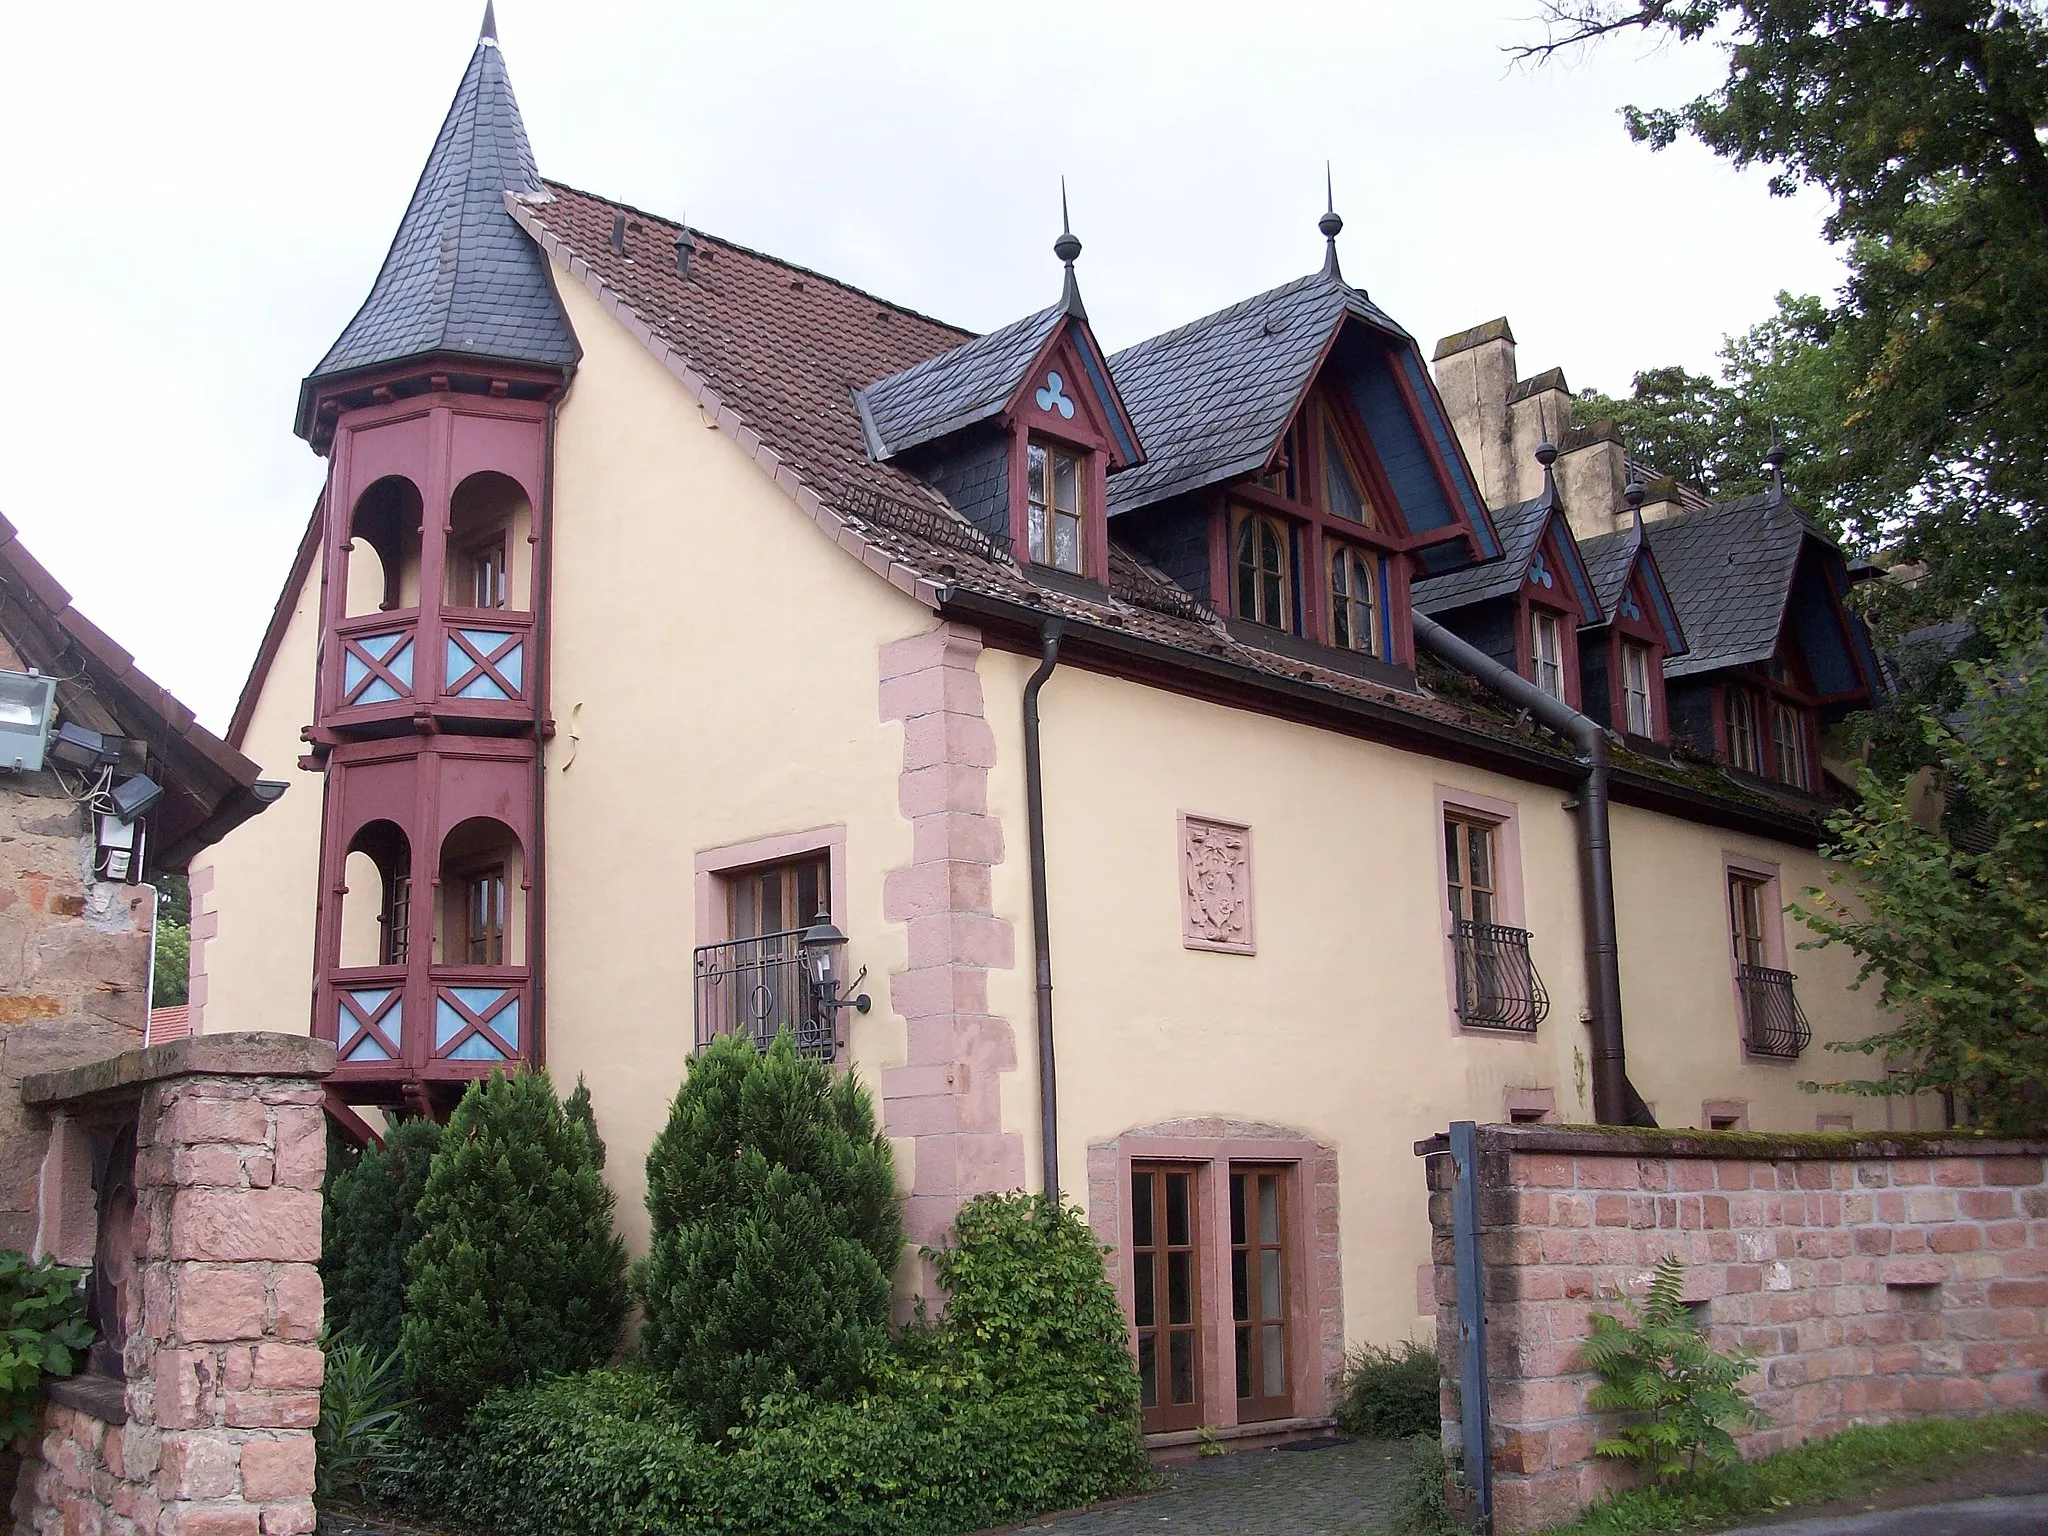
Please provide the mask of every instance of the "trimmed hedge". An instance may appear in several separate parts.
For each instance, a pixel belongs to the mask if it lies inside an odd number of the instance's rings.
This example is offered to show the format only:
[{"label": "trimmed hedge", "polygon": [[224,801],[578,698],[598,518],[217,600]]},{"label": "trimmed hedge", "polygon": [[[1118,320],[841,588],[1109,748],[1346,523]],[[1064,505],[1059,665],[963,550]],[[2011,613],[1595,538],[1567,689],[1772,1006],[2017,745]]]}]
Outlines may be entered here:
[{"label": "trimmed hedge", "polygon": [[909,1329],[875,1364],[875,1387],[849,1402],[823,1402],[798,1394],[770,1394],[717,1446],[701,1439],[666,1381],[630,1367],[560,1379],[490,1397],[470,1417],[463,1434],[430,1444],[417,1489],[427,1502],[501,1536],[694,1536],[698,1533],[845,1532],[868,1536],[918,1536],[972,1530],[1129,1492],[1147,1477],[1137,1414],[1138,1383],[1124,1341],[1126,1331],[1091,1235],[1077,1212],[1035,1196],[977,1199],[960,1213],[957,1245],[933,1257],[954,1288],[946,1318]]}]

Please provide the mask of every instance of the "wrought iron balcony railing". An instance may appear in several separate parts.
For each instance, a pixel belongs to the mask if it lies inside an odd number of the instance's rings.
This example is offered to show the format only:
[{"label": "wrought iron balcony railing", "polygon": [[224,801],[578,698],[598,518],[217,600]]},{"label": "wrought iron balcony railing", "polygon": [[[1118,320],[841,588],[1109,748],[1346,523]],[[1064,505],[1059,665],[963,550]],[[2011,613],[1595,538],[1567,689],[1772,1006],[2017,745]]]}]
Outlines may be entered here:
[{"label": "wrought iron balcony railing", "polygon": [[717,1035],[744,1035],[764,1050],[784,1027],[790,1031],[801,1055],[828,1062],[837,1059],[837,1012],[819,1007],[818,988],[804,962],[800,945],[802,929],[698,947],[694,953],[695,1039],[700,1050]]},{"label": "wrought iron balcony railing", "polygon": [[1458,1014],[1465,1026],[1533,1033],[1547,1014],[1550,999],[1529,955],[1529,932],[1517,928],[1460,920],[1455,923],[1453,940],[1456,968]]},{"label": "wrought iron balcony railing", "polygon": [[1737,982],[1742,1004],[1745,1037],[1750,1053],[1784,1059],[1796,1059],[1811,1041],[1811,1029],[1794,993],[1795,975],[1787,971],[1743,964],[1737,966]]}]

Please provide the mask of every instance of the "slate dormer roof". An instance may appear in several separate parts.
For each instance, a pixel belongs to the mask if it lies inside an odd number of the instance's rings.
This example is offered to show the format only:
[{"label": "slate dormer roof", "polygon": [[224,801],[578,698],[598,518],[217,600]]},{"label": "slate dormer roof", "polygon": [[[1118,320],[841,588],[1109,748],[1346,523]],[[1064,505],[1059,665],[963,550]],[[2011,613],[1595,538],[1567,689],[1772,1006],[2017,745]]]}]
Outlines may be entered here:
[{"label": "slate dormer roof", "polygon": [[1116,385],[1146,447],[1147,463],[1119,473],[1108,485],[1111,515],[1261,469],[1268,461],[1325,352],[1339,318],[1350,313],[1389,336],[1414,345],[1406,332],[1363,294],[1324,270],[1255,296],[1116,353],[1109,360]]},{"label": "slate dormer roof", "polygon": [[1615,619],[1629,582],[1640,565],[1656,622],[1665,634],[1668,659],[1685,654],[1690,643],[1678,616],[1677,607],[1648,540],[1647,526],[1639,522],[1635,526],[1579,541],[1578,550],[1603,615],[1602,624]]},{"label": "slate dormer roof", "polygon": [[1064,301],[864,386],[854,396],[872,457],[882,461],[998,414],[1023,382],[1024,374],[1069,310]]},{"label": "slate dormer roof", "polygon": [[1535,498],[1490,513],[1502,547],[1501,557],[1416,582],[1411,589],[1414,608],[1430,616],[1517,593],[1527,578],[1545,531],[1554,524],[1564,529],[1559,544],[1566,569],[1560,574],[1569,584],[1582,612],[1594,615],[1585,622],[1598,622],[1608,611],[1580,558],[1577,546],[1558,514],[1554,489]]},{"label": "slate dormer roof", "polygon": [[578,360],[578,345],[556,301],[543,256],[509,216],[503,194],[537,192],[541,184],[500,49],[488,19],[369,295],[302,386],[298,431],[307,435],[315,385],[340,376],[435,353],[566,369]]},{"label": "slate dormer roof", "polygon": [[1810,539],[1832,551],[1827,535],[1777,493],[1768,490],[1647,524],[1649,544],[1676,606],[1690,650],[1666,663],[1667,676],[1680,677],[1769,660],[1776,652],[1800,556]]}]

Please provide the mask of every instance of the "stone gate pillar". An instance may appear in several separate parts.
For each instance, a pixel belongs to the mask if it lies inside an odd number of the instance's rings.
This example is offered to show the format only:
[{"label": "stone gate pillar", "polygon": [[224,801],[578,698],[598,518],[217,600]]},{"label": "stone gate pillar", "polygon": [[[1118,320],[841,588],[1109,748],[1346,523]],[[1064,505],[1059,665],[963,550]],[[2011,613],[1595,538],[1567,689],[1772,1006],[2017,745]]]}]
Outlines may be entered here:
[{"label": "stone gate pillar", "polygon": [[237,1033],[197,1037],[23,1080],[23,1103],[53,1116],[50,1150],[42,1173],[37,1247],[67,1262],[90,1262],[103,1343],[85,1374],[51,1385],[40,1437],[23,1465],[14,1505],[16,1536],[92,1531],[114,1536],[295,1536],[314,1531],[314,1439],[324,1358],[318,1344],[324,1303],[318,1271],[326,1139],[320,1082],[336,1063],[333,1045],[278,1033]]}]

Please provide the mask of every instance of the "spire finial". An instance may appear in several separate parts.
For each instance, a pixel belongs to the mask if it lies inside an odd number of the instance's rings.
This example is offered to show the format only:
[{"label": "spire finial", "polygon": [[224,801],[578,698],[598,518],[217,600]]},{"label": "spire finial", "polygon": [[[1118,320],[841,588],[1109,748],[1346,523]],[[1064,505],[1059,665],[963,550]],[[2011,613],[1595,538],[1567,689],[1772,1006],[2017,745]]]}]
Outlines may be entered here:
[{"label": "spire finial", "polygon": [[1539,443],[1533,454],[1543,471],[1543,485],[1542,498],[1545,502],[1554,503],[1556,499],[1556,489],[1553,466],[1558,456],[1558,450],[1549,440]]},{"label": "spire finial", "polygon": [[1773,442],[1767,449],[1763,457],[1763,464],[1770,477],[1771,506],[1784,503],[1785,496],[1782,467],[1789,450],[1782,444]]},{"label": "spire finial", "polygon": [[1644,537],[1644,527],[1641,508],[1646,498],[1646,487],[1635,475],[1632,468],[1622,496],[1632,513],[1635,542],[1640,547]]},{"label": "spire finial", "polygon": [[497,40],[497,29],[494,10],[494,0],[487,0],[479,36],[479,44],[487,41],[495,44]]},{"label": "spire finial", "polygon": [[1082,251],[1082,243],[1072,232],[1065,181],[1061,176],[1062,231],[1053,248],[1055,256],[1065,265],[1062,306],[1069,314],[1085,319],[1085,310],[1079,295],[1075,264]]},{"label": "spire finial", "polygon": [[1344,221],[1334,208],[1333,180],[1330,162],[1326,160],[1326,211],[1318,223],[1318,229],[1326,237],[1326,256],[1323,270],[1325,274],[1342,281],[1336,245],[1337,238],[1343,229]]}]

